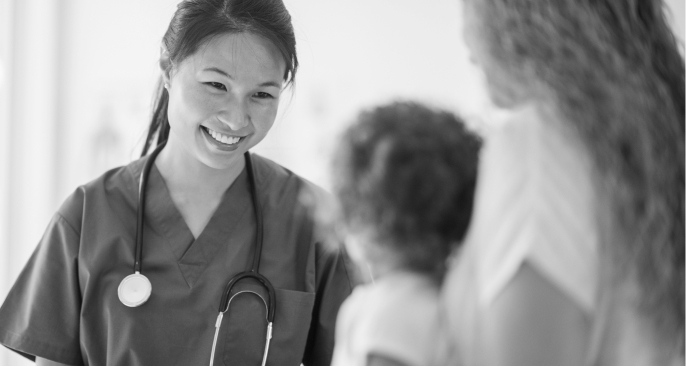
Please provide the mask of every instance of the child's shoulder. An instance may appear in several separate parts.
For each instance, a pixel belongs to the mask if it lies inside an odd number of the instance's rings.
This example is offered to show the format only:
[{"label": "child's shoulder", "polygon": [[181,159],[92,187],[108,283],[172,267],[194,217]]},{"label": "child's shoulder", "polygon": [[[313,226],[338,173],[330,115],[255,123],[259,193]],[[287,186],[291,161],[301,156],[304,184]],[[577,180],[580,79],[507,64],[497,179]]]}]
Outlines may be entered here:
[{"label": "child's shoulder", "polygon": [[[374,282],[358,285],[354,288],[352,294],[345,300],[345,307],[351,309],[351,313],[358,315],[367,314],[387,314],[388,309],[397,307],[396,302],[402,301],[403,305],[414,302],[406,300],[410,296],[416,296],[421,293],[421,299],[429,299],[438,298],[438,288],[433,289],[420,286],[423,285],[430,285],[422,280],[411,277],[404,277],[404,281],[394,276],[374,280]],[[352,311],[353,308],[358,311]]]},{"label": "child's shoulder", "polygon": [[[409,314],[413,314],[417,312],[435,312],[438,303],[439,295],[439,287],[431,277],[421,274],[407,271],[409,272],[400,272],[386,277],[386,279],[380,279],[377,283],[375,298],[377,303],[385,308],[391,308],[398,310],[391,313],[403,317]],[[404,305],[399,308],[398,305]]]},{"label": "child's shoulder", "polygon": [[339,326],[348,332],[346,338],[355,346],[356,354],[362,356],[374,354],[392,357],[405,363],[423,365],[432,364],[433,348],[437,344],[439,315],[439,289],[429,278],[420,275],[403,273],[391,275],[377,280],[375,284],[369,284],[357,287],[341,309],[341,319],[345,324]]},{"label": "child's shoulder", "polygon": [[356,287],[349,300],[351,310],[371,323],[370,327],[374,329],[373,333],[396,329],[393,325],[408,325],[408,328],[420,328],[427,324],[431,324],[438,313],[439,297],[439,287],[428,277],[411,273],[402,273],[388,276],[376,281],[376,284],[369,284]]}]

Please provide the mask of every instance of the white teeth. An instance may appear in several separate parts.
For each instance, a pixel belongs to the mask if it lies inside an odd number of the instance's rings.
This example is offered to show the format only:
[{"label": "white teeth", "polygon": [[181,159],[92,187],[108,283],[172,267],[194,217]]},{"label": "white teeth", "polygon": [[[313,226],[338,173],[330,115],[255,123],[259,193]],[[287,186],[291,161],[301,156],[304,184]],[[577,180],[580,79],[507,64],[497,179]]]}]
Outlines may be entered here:
[{"label": "white teeth", "polygon": [[224,144],[235,144],[241,139],[238,137],[231,137],[223,135],[211,129],[207,128],[208,131],[211,136],[216,140]]}]

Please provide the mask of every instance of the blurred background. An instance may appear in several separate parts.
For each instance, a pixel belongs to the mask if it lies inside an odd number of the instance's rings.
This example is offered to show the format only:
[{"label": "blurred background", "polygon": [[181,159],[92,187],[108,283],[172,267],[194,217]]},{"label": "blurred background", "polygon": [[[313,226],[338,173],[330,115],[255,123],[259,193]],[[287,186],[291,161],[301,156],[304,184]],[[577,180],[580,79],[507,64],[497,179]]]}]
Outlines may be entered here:
[{"label": "blurred background", "polygon": [[[40,238],[51,217],[64,199],[78,187],[114,167],[126,164],[139,157],[150,116],[154,88],[159,75],[157,63],[161,38],[179,0],[0,0],[0,303],[6,295]],[[414,99],[461,114],[476,130],[485,131],[505,115],[490,105],[478,70],[470,64],[461,35],[460,0],[284,0],[293,18],[301,65],[294,89],[283,98],[279,116],[270,134],[254,150],[327,189],[329,185],[327,166],[330,150],[338,134],[361,109],[396,99]],[[684,44],[684,0],[667,0],[673,28]],[[0,365],[30,364],[27,360],[0,347]]]}]

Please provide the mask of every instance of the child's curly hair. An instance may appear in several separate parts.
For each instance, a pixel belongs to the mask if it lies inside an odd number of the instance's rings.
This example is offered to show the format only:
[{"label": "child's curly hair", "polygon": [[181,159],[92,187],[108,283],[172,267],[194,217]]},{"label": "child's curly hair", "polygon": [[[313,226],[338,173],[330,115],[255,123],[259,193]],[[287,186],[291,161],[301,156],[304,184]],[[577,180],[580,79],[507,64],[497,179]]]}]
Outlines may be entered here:
[{"label": "child's curly hair", "polygon": [[374,242],[365,246],[379,246],[398,255],[405,267],[413,270],[442,276],[445,270],[445,261],[455,243],[462,240],[469,224],[472,208],[481,139],[466,128],[462,120],[449,112],[432,109],[415,102],[396,102],[361,113],[354,124],[345,132],[334,158],[334,191],[341,204],[342,220],[349,231],[366,231],[373,234]]}]

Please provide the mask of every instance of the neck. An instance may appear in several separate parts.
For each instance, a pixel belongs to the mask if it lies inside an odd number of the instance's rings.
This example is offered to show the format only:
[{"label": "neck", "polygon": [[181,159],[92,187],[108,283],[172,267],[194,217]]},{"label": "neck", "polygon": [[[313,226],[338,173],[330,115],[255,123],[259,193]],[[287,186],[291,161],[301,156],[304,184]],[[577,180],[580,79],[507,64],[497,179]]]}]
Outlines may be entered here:
[{"label": "neck", "polygon": [[245,161],[242,157],[229,167],[222,169],[217,169],[207,166],[192,155],[170,133],[169,140],[157,158],[155,163],[167,186],[172,193],[180,194],[184,196],[198,194],[207,197],[221,197],[242,171],[245,166]]},{"label": "neck", "polygon": [[397,255],[387,250],[373,248],[375,249],[368,249],[368,256],[367,265],[371,276],[376,280],[391,274],[405,270],[405,269]]}]

